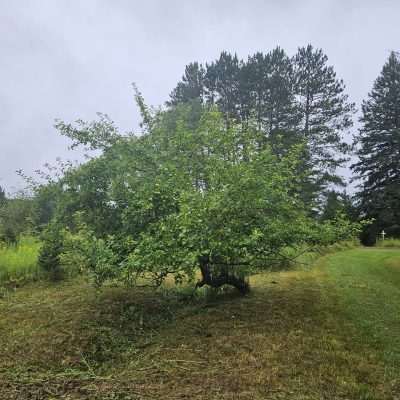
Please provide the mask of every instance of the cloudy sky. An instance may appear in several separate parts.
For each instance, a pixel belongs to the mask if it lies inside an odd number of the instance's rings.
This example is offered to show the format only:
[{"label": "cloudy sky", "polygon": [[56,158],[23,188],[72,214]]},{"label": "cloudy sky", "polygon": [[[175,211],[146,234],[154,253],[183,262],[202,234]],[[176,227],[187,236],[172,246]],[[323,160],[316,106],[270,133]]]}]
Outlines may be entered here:
[{"label": "cloudy sky", "polygon": [[138,123],[138,114],[134,104],[131,82],[136,82],[148,103],[155,105],[163,103],[182,74],[184,67],[188,62],[214,60],[222,50],[236,51],[241,58],[259,50],[265,52],[280,44],[290,55],[295,53],[297,47],[311,43],[325,51],[340,77],[344,79],[350,98],[358,104],[365,98],[390,51],[400,49],[400,0],[201,0],[0,0],[0,184],[12,192],[24,185],[14,171],[20,168],[31,174],[46,162],[54,162],[56,158],[73,159],[77,156],[67,151],[68,142],[59,136],[53,127],[55,117],[70,121],[80,118],[94,120],[97,111],[106,112],[123,131],[135,129]]}]

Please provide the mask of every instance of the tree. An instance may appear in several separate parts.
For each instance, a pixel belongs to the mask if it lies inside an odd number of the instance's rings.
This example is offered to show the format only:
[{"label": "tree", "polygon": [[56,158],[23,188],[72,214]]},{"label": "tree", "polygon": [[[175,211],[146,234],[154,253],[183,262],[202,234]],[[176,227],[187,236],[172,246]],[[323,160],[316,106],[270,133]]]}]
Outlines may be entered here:
[{"label": "tree", "polygon": [[[244,141],[242,128],[224,125],[222,115],[214,111],[204,114],[197,130],[190,134],[182,124],[173,134],[180,151],[174,154],[172,163],[166,160],[163,166],[160,180],[151,180],[152,192],[162,194],[163,203],[174,205],[166,212],[162,212],[161,217],[153,220],[142,231],[137,246],[126,261],[127,275],[136,277],[153,276],[155,282],[173,272],[180,280],[184,276],[193,277],[197,268],[203,276],[196,286],[210,285],[216,288],[228,283],[244,293],[249,289],[245,278],[253,268],[266,266],[283,259],[282,253],[285,248],[294,247],[307,240],[312,234],[311,223],[290,193],[294,180],[292,174],[294,159],[290,158],[280,161],[267,149],[261,152],[257,148],[254,136],[249,135],[245,146],[240,146]],[[196,157],[201,157],[201,163],[197,162]]]},{"label": "tree", "polygon": [[185,72],[181,81],[177,85],[170,95],[170,99],[167,103],[167,105],[174,106],[179,105],[177,104],[188,102],[196,99],[202,102],[204,99],[204,87],[205,71],[203,66],[197,62],[189,63],[185,68]]},{"label": "tree", "polygon": [[53,220],[48,225],[41,235],[43,245],[41,246],[38,258],[38,264],[44,271],[48,273],[50,278],[55,281],[63,279],[63,271],[60,258],[64,248],[64,244],[63,227]]},{"label": "tree", "polygon": [[354,142],[358,145],[357,154],[359,160],[352,167],[360,181],[358,196],[360,211],[366,216],[376,220],[365,233],[365,242],[369,244],[375,242],[376,235],[381,229],[385,229],[389,235],[400,235],[400,102],[400,61],[398,56],[392,51],[379,76],[375,81],[372,89],[362,106],[361,128]]},{"label": "tree", "polygon": [[[247,278],[251,272],[289,261],[287,253],[290,248],[294,252],[307,244],[311,246],[323,245],[342,238],[347,228],[336,229],[335,223],[322,224],[308,217],[303,203],[297,192],[297,168],[301,148],[295,147],[282,157],[275,156],[268,147],[258,148],[258,132],[233,121],[227,122],[226,116],[213,107],[203,106],[198,114],[199,102],[189,102],[152,115],[146,113],[146,130],[143,135],[124,137],[116,135],[112,143],[102,148],[101,154],[82,166],[67,171],[61,180],[56,219],[68,233],[85,239],[73,241],[81,245],[80,256],[98,285],[109,278],[137,285],[160,285],[170,273],[178,283],[185,279],[194,280],[198,270],[202,276],[195,286],[209,285],[216,288],[228,283],[244,293],[249,290]],[[64,130],[65,124],[61,124],[62,132],[74,140],[87,144],[86,124],[82,125],[82,135],[78,127]],[[59,247],[50,241],[44,260],[59,256]],[[104,137],[104,126],[96,125],[90,142],[99,143],[96,133]],[[77,214],[80,221],[79,226],[74,221]]]},{"label": "tree", "polygon": [[342,80],[337,79],[334,69],[327,64],[328,59],[321,49],[315,49],[310,45],[299,49],[294,59],[296,92],[302,116],[300,128],[308,146],[311,162],[315,172],[315,182],[322,188],[331,183],[341,184],[341,180],[335,173],[336,169],[347,160],[342,156],[349,152],[349,147],[343,140],[343,135],[352,125],[352,115],[355,110],[354,104],[348,101],[348,97],[345,93],[345,86]]},{"label": "tree", "polygon": [[208,102],[213,105],[217,105],[224,116],[226,121],[233,120],[239,121],[239,110],[239,79],[241,67],[241,63],[236,54],[232,55],[224,50],[216,61],[206,65],[205,85],[206,91],[206,97]]},{"label": "tree", "polygon": [[7,199],[0,208],[0,239],[2,239],[9,244],[16,244],[18,241],[21,235],[30,231],[32,227],[32,207],[33,203],[31,198],[22,194],[17,197]]},{"label": "tree", "polygon": [[321,216],[321,220],[332,220],[339,214],[343,214],[351,221],[357,221],[359,218],[358,212],[353,200],[346,192],[339,192],[335,190],[329,190],[326,195],[326,199],[322,209]]},{"label": "tree", "polygon": [[6,203],[6,193],[4,188],[0,186],[0,207]]},{"label": "tree", "polygon": [[[300,117],[294,93],[294,75],[293,66],[291,60],[281,48],[278,47],[267,54],[257,53],[248,59],[247,64],[249,79],[249,89],[251,93],[252,106],[257,123],[258,128],[263,131],[266,140],[272,142],[276,141],[278,135],[287,137],[291,136],[295,136]],[[296,142],[296,139],[292,139],[292,144]]]},{"label": "tree", "polygon": [[[227,123],[233,122],[241,124],[245,131],[249,126],[258,129],[258,145],[260,150],[269,145],[276,155],[283,156],[294,146],[303,145],[303,163],[298,166],[299,173],[308,175],[299,189],[303,198],[313,210],[317,201],[323,201],[323,192],[334,184],[344,185],[341,179],[336,172],[338,167],[343,166],[350,148],[343,139],[347,131],[351,127],[354,104],[349,102],[343,81],[338,79],[332,66],[329,66],[327,56],[319,49],[315,49],[310,45],[299,49],[295,57],[289,58],[280,46],[265,54],[260,52],[248,57],[247,61],[240,60],[237,55],[224,51],[216,61],[206,64],[204,70],[199,63],[189,64],[186,68],[184,77],[170,96],[175,100],[168,103],[172,107],[179,103],[197,100],[199,104],[216,105]],[[307,174],[312,169],[313,175]]]}]

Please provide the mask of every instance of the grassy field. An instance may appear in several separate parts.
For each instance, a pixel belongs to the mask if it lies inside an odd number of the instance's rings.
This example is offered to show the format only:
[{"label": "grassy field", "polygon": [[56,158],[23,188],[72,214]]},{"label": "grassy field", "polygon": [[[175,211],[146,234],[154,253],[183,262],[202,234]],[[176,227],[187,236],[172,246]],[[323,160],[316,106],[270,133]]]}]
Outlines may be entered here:
[{"label": "grassy field", "polygon": [[80,281],[55,285],[35,283],[16,291],[14,295],[0,300],[0,399],[125,399],[297,399],[326,399],[391,400],[400,398],[400,249],[354,249],[328,255],[317,262],[314,268],[258,275],[251,279],[253,290],[249,296],[241,297],[230,291],[216,295],[188,297],[188,291],[169,291],[158,293],[109,287],[99,292]]},{"label": "grassy field", "polygon": [[21,239],[20,243],[16,246],[12,246],[8,247],[4,246],[0,247],[0,286],[4,285],[11,286],[19,286],[21,283],[37,279],[40,275],[40,271],[37,262],[37,258],[40,244],[35,239],[28,237]]}]

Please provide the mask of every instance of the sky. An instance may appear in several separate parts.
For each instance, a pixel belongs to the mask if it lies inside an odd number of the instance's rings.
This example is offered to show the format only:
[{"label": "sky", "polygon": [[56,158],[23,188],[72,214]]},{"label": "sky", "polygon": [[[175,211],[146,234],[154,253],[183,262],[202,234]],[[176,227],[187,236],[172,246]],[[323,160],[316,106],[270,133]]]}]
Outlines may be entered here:
[{"label": "sky", "polygon": [[138,129],[139,117],[134,101],[131,83],[135,81],[149,105],[163,104],[183,73],[185,65],[192,61],[212,61],[224,50],[236,52],[242,59],[257,51],[267,52],[279,45],[292,56],[299,47],[309,43],[324,50],[340,78],[344,80],[351,100],[360,108],[361,101],[366,97],[391,50],[400,51],[400,0],[394,0],[210,0],[17,0],[0,0],[0,185],[12,193],[24,187],[24,183],[15,171],[22,168],[27,175],[32,175],[47,162],[53,164],[58,157],[65,159],[80,159],[81,155],[68,150],[69,141],[58,134],[53,125],[56,118],[69,122],[79,119],[94,120],[97,112],[107,113],[124,132]]}]

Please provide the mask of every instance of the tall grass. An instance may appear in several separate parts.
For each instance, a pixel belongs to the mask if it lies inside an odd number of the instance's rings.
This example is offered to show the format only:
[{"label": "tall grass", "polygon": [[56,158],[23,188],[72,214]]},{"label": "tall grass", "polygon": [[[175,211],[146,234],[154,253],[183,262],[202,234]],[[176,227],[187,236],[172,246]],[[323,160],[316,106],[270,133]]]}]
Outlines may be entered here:
[{"label": "tall grass", "polygon": [[41,273],[40,269],[37,263],[37,259],[40,246],[40,243],[32,237],[23,237],[17,246],[0,246],[0,286],[10,284],[16,286],[25,282],[38,279],[40,277]]},{"label": "tall grass", "polygon": [[400,239],[390,238],[388,238],[384,240],[378,240],[377,244],[376,245],[377,247],[390,248],[400,248]]}]

